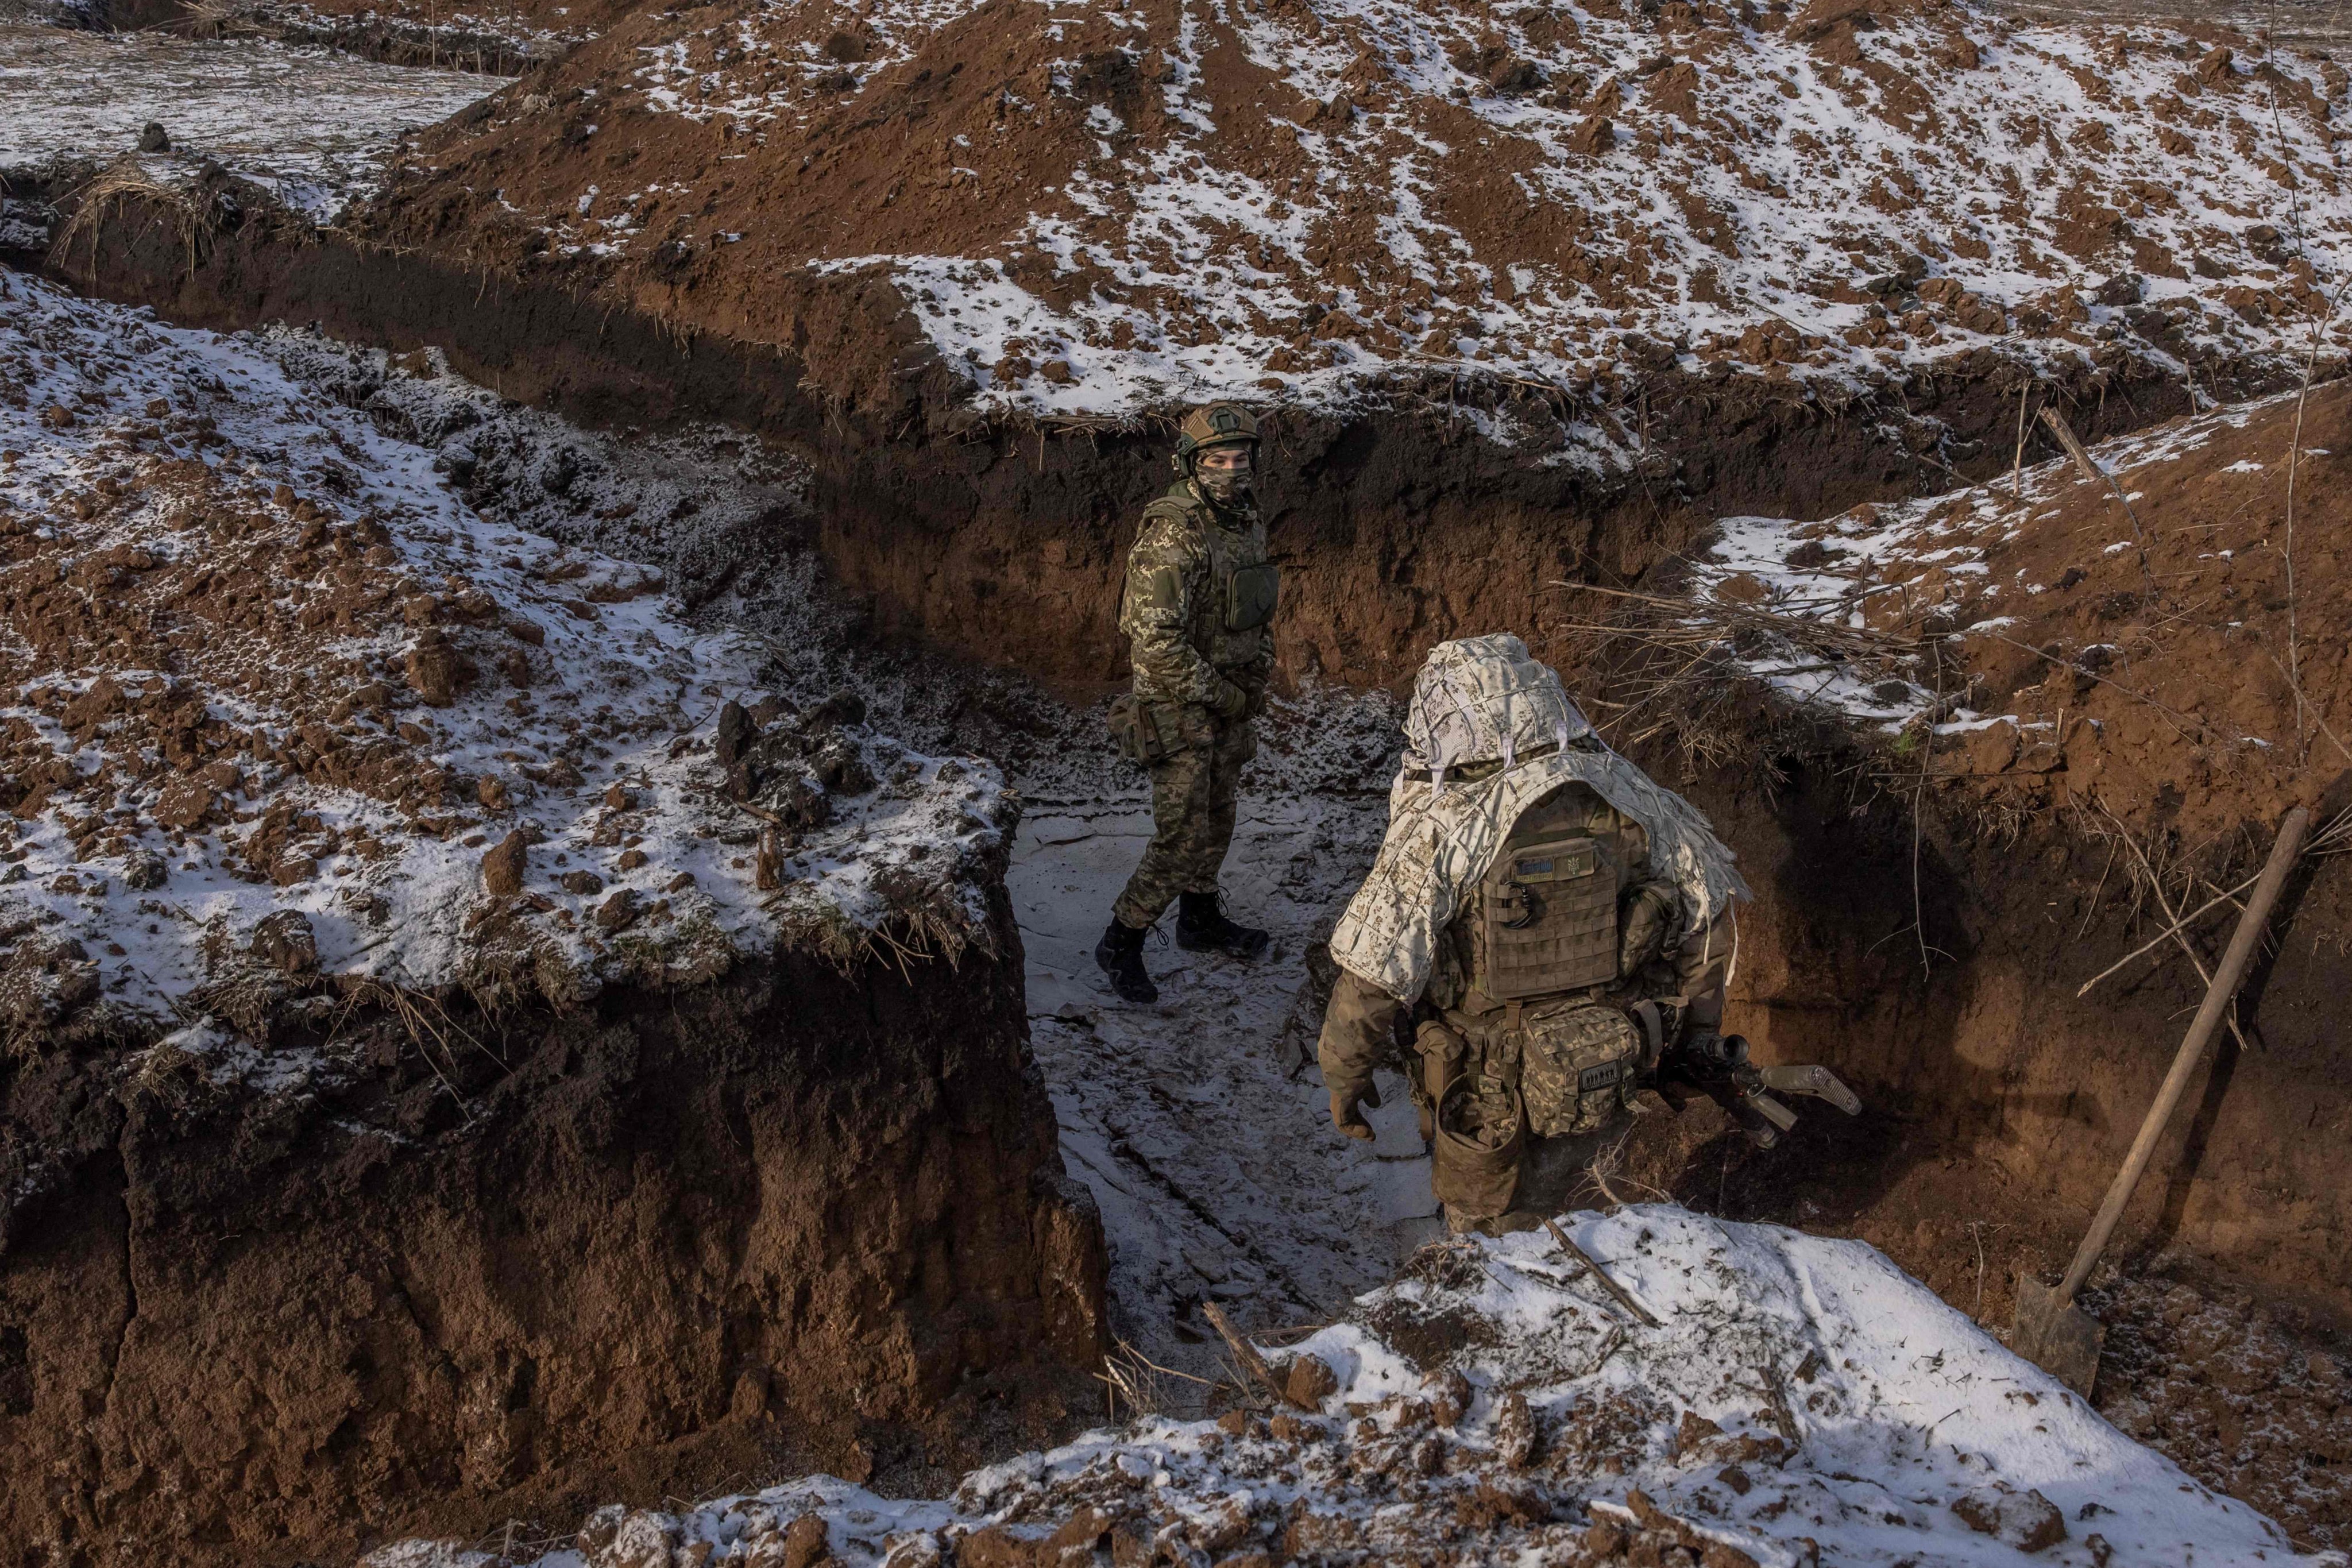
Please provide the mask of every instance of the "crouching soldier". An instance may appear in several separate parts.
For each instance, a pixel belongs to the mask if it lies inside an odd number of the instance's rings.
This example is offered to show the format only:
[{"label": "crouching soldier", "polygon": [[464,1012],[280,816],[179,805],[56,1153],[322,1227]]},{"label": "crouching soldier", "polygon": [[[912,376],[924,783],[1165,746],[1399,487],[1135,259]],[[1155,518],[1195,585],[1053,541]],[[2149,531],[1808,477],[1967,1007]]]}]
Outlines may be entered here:
[{"label": "crouching soldier", "polygon": [[1335,931],[1329,950],[1340,970],[1318,1047],[1335,1126],[1353,1138],[1372,1137],[1360,1107],[1379,1105],[1372,1071],[1411,1031],[1408,1072],[1433,1153],[1433,1184],[1453,1231],[1525,1229],[1561,1205],[1567,1176],[1583,1165],[1644,1083],[1698,1088],[1724,1103],[1759,1142],[1775,1139],[1794,1119],[1767,1090],[1819,1094],[1853,1114],[1860,1105],[1824,1068],[1751,1067],[1742,1039],[1719,1034],[1736,936],[1732,902],[1750,895],[1727,848],[1697,810],[1604,745],[1571,702],[1553,671],[1533,659],[1518,638],[1505,634],[1439,644],[1424,662],[1404,724],[1407,744],[1382,849]]},{"label": "crouching soldier", "polygon": [[1279,586],[1255,501],[1256,422],[1239,405],[1220,403],[1195,410],[1180,426],[1171,489],[1147,506],[1140,533],[1129,554],[1118,626],[1130,643],[1134,688],[1112,706],[1111,727],[1119,750],[1150,771],[1155,832],[1095,952],[1120,996],[1134,1004],[1156,1002],[1158,993],[1141,960],[1144,936],[1171,901],[1180,901],[1177,945],[1254,959],[1266,949],[1268,933],[1228,920],[1219,905],[1219,876],[1234,828],[1238,776],[1256,748],[1252,721],[1263,710],[1273,656],[1270,625]]}]

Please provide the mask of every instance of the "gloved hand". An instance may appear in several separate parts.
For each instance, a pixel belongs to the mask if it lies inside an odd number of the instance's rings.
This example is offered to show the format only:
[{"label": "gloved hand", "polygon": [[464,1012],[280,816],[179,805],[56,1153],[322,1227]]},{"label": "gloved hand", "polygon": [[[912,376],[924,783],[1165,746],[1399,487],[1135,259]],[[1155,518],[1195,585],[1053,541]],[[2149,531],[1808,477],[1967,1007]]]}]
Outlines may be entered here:
[{"label": "gloved hand", "polygon": [[1245,712],[1245,716],[1253,720],[1263,715],[1266,709],[1268,701],[1268,689],[1261,685],[1256,690],[1249,694]]},{"label": "gloved hand", "polygon": [[1218,692],[1210,705],[1220,719],[1230,722],[1244,717],[1249,710],[1250,699],[1246,691],[1237,684],[1228,679],[1222,679]]},{"label": "gloved hand", "polygon": [[1333,1089],[1330,1095],[1330,1110],[1334,1127],[1349,1137],[1368,1142],[1376,1136],[1360,1111],[1360,1104],[1379,1110],[1382,1103],[1376,1085],[1368,1079],[1362,1085]]}]

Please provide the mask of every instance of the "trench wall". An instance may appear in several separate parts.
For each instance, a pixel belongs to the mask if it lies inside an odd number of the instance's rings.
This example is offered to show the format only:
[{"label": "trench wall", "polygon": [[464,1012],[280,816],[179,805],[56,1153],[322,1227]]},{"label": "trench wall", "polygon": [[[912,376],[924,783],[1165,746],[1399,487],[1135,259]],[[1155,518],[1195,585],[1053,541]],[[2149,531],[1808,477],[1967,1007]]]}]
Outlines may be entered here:
[{"label": "trench wall", "polygon": [[[877,637],[918,639],[985,663],[1018,668],[1083,700],[1124,679],[1116,619],[1118,570],[1141,504],[1167,480],[1164,430],[1010,426],[974,419],[891,290],[875,281],[780,284],[807,289],[791,344],[760,346],[676,338],[653,319],[416,253],[395,254],[257,225],[216,236],[196,265],[126,208],[87,258],[52,258],[52,268],[96,292],[152,304],[171,318],[231,328],[283,317],[399,350],[438,343],[468,375],[594,423],[727,418],[800,452],[814,465],[812,526],[833,575]],[[2076,1003],[2074,985],[2126,949],[2120,921],[2090,907],[2102,854],[2049,823],[2004,846],[1928,823],[1916,899],[1909,821],[1875,816],[1800,765],[1787,783],[1702,779],[1692,789],[1728,826],[1762,892],[1743,947],[1743,1018],[1768,1052],[1827,1060],[1870,1090],[1883,1116],[1830,1145],[1799,1140],[1843,1185],[1821,1194],[1852,1208],[1936,1180],[2020,1215],[1999,1247],[2054,1246],[2095,1202],[2177,1043],[2185,969]],[[1781,383],[1651,373],[1620,381],[1616,410],[1646,448],[1638,473],[1609,479],[1500,449],[1477,434],[1481,421],[1543,416],[1529,396],[1443,383],[1349,416],[1279,411],[1268,421],[1267,514],[1286,586],[1276,627],[1284,676],[1396,688],[1440,638],[1510,628],[1557,659],[1558,580],[1634,577],[1724,514],[1824,515],[1860,500],[1942,488],[2007,467],[2019,370],[1989,353],[1833,409]],[[2333,942],[2347,914],[2323,878],[2299,938],[2261,984],[2262,1049],[2220,1057],[2178,1178],[2147,1185],[2131,1235],[2195,1247],[2270,1280],[2343,1295],[2348,1109],[2326,1006],[2346,977]],[[2181,385],[2106,353],[2062,388],[2086,439],[2182,413]],[[1795,1192],[1810,1180],[1790,1154],[1751,1168]],[[2217,395],[2249,396],[2267,384],[2206,366]],[[1940,955],[1919,963],[1914,901]],[[1933,1279],[1937,1260],[1914,1253],[1905,1262]]]},{"label": "trench wall", "polygon": [[[1794,762],[1769,790],[1751,776],[1703,778],[1690,791],[1736,847],[1759,898],[1743,910],[1731,1026],[1750,1037],[1761,1060],[1826,1062],[1869,1102],[1858,1123],[1808,1101],[1800,1135],[1768,1155],[1728,1137],[1675,1152],[1667,1167],[1690,1194],[1808,1225],[1863,1234],[1964,1307],[1981,1300],[1988,1321],[2007,1322],[2016,1268],[2063,1269],[2155,1097],[2204,988],[2183,958],[2154,953],[2079,998],[2077,989],[2161,928],[2127,922],[2126,881],[2105,844],[2087,842],[2049,816],[2009,838],[1930,798],[1916,845],[1909,812],[1884,800],[1860,807],[1851,771]],[[2273,921],[2273,941],[2242,992],[2238,1014],[2251,1049],[2223,1037],[2209,1056],[2127,1212],[2109,1256],[2120,1260],[2175,1247],[2349,1322],[2352,1319],[2352,1066],[2340,1023],[2340,999],[2351,985],[2352,877],[2338,858],[2305,861]],[[2217,953],[2230,925],[2218,919],[2200,928],[2205,952]]]},{"label": "trench wall", "polygon": [[272,1094],[211,1079],[204,1063],[84,1044],[0,1060],[0,1110],[13,1163],[0,1256],[0,1563],[52,1568],[163,1563],[239,1568],[350,1560],[373,1542],[415,1533],[467,1538],[518,1517],[564,1531],[605,1497],[685,1494],[791,1463],[858,1476],[880,1463],[976,1463],[989,1440],[1035,1441],[1095,1396],[1084,1375],[1101,1354],[1102,1237],[1089,1200],[1062,1174],[1050,1107],[1027,1053],[1018,939],[999,892],[1000,955],[839,971],[789,954],[684,994],[622,993],[572,1016],[456,1017],[483,1043],[442,1053],[383,1016],[346,1026],[347,1067]]},{"label": "trench wall", "polygon": [[[751,429],[811,462],[814,542],[875,637],[918,640],[985,664],[1016,668],[1076,697],[1123,681],[1125,650],[1116,628],[1120,569],[1143,504],[1169,482],[1168,428],[1151,422],[994,423],[977,415],[892,286],[877,276],[787,275],[775,280],[793,323],[789,342],[764,344],[678,332],[636,306],[582,293],[560,273],[511,277],[430,252],[379,246],[258,208],[190,236],[188,214],[127,198],[47,258],[48,271],[96,295],[153,307],[168,320],[228,330],[282,319],[400,353],[436,344],[470,378],[591,425],[650,426],[712,419]],[[1425,647],[1449,637],[1509,628],[1533,637],[1561,616],[1557,582],[1633,577],[1724,514],[1827,515],[1860,500],[1909,493],[2007,467],[2020,367],[1983,352],[1906,384],[1824,402],[1786,379],[1630,370],[1610,383],[1611,410],[1567,409],[1529,387],[1444,377],[1400,388],[1352,414],[1276,409],[1269,416],[1264,507],[1286,586],[1276,625],[1282,677],[1392,687],[1408,682]],[[2078,428],[2090,439],[2183,411],[2182,385],[2115,353],[2065,386]],[[1480,434],[1499,422],[1538,434],[1569,414],[1613,421],[1644,453],[1637,472],[1604,475],[1533,447],[1505,449]],[[2221,396],[2253,390],[2210,366],[2200,376]]]}]

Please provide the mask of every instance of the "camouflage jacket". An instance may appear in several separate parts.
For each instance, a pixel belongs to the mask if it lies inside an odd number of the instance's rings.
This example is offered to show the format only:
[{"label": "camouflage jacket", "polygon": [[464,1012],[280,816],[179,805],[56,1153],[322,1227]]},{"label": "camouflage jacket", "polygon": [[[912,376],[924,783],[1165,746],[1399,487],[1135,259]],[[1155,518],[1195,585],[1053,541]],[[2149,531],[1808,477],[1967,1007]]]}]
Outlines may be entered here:
[{"label": "camouflage jacket", "polygon": [[1265,687],[1274,657],[1270,626],[1276,594],[1276,569],[1267,562],[1264,525],[1254,511],[1237,512],[1213,507],[1191,480],[1181,480],[1145,510],[1143,527],[1129,556],[1118,627],[1130,644],[1135,696],[1146,701],[1215,706],[1228,680],[1255,700]]}]

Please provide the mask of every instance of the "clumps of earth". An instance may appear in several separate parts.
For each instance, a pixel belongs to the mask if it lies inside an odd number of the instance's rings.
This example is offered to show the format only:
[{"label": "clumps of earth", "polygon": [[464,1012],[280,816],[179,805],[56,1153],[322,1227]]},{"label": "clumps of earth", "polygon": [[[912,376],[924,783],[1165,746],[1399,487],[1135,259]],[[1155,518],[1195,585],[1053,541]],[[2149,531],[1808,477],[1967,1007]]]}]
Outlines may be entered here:
[{"label": "clumps of earth", "polygon": [[15,1028],[58,1028],[78,1016],[143,1032],[217,1018],[252,1035],[278,1010],[320,1006],[356,984],[572,1005],[615,980],[666,984],[709,978],[740,953],[803,941],[846,963],[888,929],[950,951],[984,934],[1014,807],[992,765],[919,753],[869,727],[854,696],[796,711],[769,679],[775,661],[756,635],[697,629],[657,572],[488,519],[443,482],[436,450],[403,438],[398,423],[321,401],[279,363],[286,340],[185,332],[31,279],[0,278],[0,601],[18,636],[0,657],[0,921],[10,936],[0,990]]},{"label": "clumps of earth", "polygon": [[[1177,1422],[1153,1414],[1155,1368],[1114,1357],[1115,1384],[1140,1407],[1125,1424],[971,1473],[944,1499],[887,1499],[830,1476],[679,1510],[603,1507],[538,1568],[583,1561],[590,1568],[1030,1568],[1100,1563],[1234,1568],[1375,1562],[1755,1568],[1895,1560],[1988,1568],[2020,1559],[2091,1568],[2115,1562],[2294,1560],[2277,1527],[2134,1443],[1864,1245],[1714,1220],[1667,1205],[1641,1205],[1557,1222],[1594,1263],[1584,1265],[1545,1233],[1432,1243],[1397,1279],[1294,1344],[1260,1347],[1234,1338],[1214,1418]],[[412,1541],[378,1550],[364,1568],[489,1568],[490,1557],[447,1543]],[[1590,1276],[1597,1266],[1643,1308],[1645,1323]]]},{"label": "clumps of earth", "polygon": [[1302,0],[1230,16],[1138,0],[1020,13],[960,4],[649,8],[419,140],[362,224],[370,233],[589,289],[677,325],[790,349],[844,406],[894,410],[929,369],[1003,413],[1130,416],[1217,395],[1342,403],[1388,379],[1517,377],[1603,406],[1587,437],[1639,451],[1635,391],[1666,375],[1797,382],[1841,406],[1862,385],[1894,390],[1932,366],[1971,373],[1997,355],[2108,386],[2137,364],[2170,381],[2186,366],[2208,392],[2292,374],[2313,331],[2327,363],[2352,342],[2326,310],[2352,223],[2331,134],[2350,87],[2339,63],[2208,27],[2036,22],[1937,0],[1547,6],[1488,15],[1412,0]]},{"label": "clumps of earth", "polygon": [[834,798],[857,796],[874,789],[877,781],[856,745],[840,727],[864,721],[866,704],[856,692],[837,693],[803,715],[782,698],[770,698],[751,710],[731,700],[719,711],[713,744],[714,759],[725,772],[728,797],[779,827],[779,846],[796,847],[799,836],[830,822]]},{"label": "clumps of earth", "polygon": [[2244,826],[2274,822],[2297,803],[2329,816],[2343,805],[2336,782],[2352,764],[2352,740],[2328,721],[2352,693],[2345,635],[2352,603],[2336,547],[2352,520],[2341,475],[2352,441],[2352,384],[2340,381],[2174,420],[1991,481],[1916,500],[1870,502],[1822,521],[1725,518],[1706,546],[1653,575],[1676,595],[1627,614],[1619,646],[1658,638],[1633,626],[1653,620],[1722,632],[1722,668],[1759,679],[1783,698],[1874,733],[1901,769],[1931,776],[1975,813],[2012,824],[2030,815],[2070,811],[2100,833],[2122,829],[2227,859],[2258,858],[2264,842]]}]

